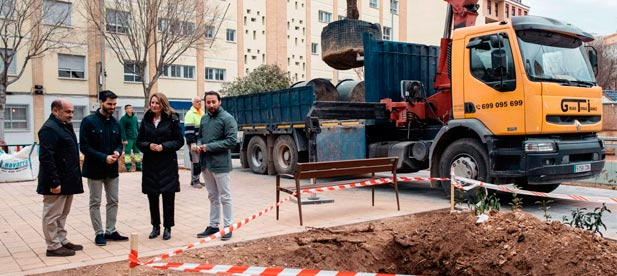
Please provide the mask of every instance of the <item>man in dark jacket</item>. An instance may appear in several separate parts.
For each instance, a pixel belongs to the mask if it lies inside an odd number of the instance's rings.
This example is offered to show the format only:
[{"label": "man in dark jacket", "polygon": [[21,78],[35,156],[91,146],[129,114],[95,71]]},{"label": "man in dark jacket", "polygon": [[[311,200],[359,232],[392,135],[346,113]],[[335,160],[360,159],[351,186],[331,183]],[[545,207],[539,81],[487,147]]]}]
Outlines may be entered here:
[{"label": "man in dark jacket", "polygon": [[[115,227],[118,208],[118,159],[122,150],[121,129],[116,119],[112,116],[116,106],[117,95],[108,89],[99,93],[100,108],[93,114],[89,115],[82,120],[80,128],[80,149],[84,155],[83,176],[88,178],[88,185],[90,193],[89,208],[90,216],[95,234],[95,244],[101,246],[106,245],[107,240],[125,241],[129,239],[119,234]],[[104,231],[101,219],[100,209],[102,192],[104,186],[106,198],[106,231]]]},{"label": "man in dark jacket", "polygon": [[39,151],[40,168],[38,178],[37,194],[43,194],[43,212],[42,223],[44,236],[47,244],[46,256],[70,256],[75,255],[75,251],[82,250],[83,246],[71,243],[66,237],[65,223],[71,207],[74,194],[84,193],[81,177],[77,139],[71,123],[75,106],[64,99],[55,99],[51,105],[52,114],[38,132],[40,146]]},{"label": "man in dark jacket", "polygon": [[[205,93],[204,99],[207,112],[201,119],[198,138],[201,143],[199,147],[201,154],[201,164],[202,172],[209,195],[210,205],[210,222],[208,227],[203,232],[196,234],[199,239],[218,232],[220,220],[220,210],[222,205],[224,227],[229,227],[233,222],[232,205],[230,183],[230,173],[232,169],[231,156],[230,150],[237,144],[237,124],[234,118],[219,105],[221,105],[220,96],[217,92],[211,91]],[[232,233],[226,233],[221,240],[227,240],[231,238]]]},{"label": "man in dark jacket", "polygon": [[129,173],[132,168],[131,154],[134,154],[134,158],[137,172],[142,170],[140,152],[136,144],[136,141],[138,133],[138,122],[137,118],[134,114],[133,110],[132,105],[128,104],[124,106],[125,114],[120,120],[121,132],[123,145],[125,145],[124,150],[124,160],[126,169]]}]

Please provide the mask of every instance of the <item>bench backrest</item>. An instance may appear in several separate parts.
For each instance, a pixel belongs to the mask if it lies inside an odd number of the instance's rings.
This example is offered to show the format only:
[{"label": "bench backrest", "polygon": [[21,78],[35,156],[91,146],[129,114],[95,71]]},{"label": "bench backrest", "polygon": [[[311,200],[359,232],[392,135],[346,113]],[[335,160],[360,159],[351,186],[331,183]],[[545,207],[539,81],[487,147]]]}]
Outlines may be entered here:
[{"label": "bench backrest", "polygon": [[327,177],[347,176],[350,175],[371,173],[384,172],[390,172],[395,174],[398,160],[398,157],[385,157],[383,158],[376,158],[364,159],[350,160],[302,163],[298,163],[294,175],[294,179],[328,178]]}]

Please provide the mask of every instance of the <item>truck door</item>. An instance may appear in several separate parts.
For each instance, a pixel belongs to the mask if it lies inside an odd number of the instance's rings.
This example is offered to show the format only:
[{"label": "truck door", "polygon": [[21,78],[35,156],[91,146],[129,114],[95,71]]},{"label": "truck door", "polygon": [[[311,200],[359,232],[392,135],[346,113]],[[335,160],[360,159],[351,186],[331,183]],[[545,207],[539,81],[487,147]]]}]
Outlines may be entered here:
[{"label": "truck door", "polygon": [[524,92],[522,82],[516,72],[521,69],[516,68],[510,40],[507,33],[496,33],[468,38],[465,54],[465,63],[464,86],[465,118],[474,118],[482,122],[495,135],[516,135],[525,133]]}]

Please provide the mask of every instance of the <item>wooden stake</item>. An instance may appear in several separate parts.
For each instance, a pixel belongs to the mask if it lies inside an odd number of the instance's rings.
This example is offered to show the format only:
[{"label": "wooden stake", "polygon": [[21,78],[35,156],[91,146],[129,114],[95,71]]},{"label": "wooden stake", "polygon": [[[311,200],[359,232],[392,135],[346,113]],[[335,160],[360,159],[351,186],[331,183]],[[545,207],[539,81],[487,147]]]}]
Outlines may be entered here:
[{"label": "wooden stake", "polygon": [[[134,252],[137,258],[138,246],[138,233],[133,232],[130,236],[130,248],[131,252]],[[136,276],[138,271],[137,268],[138,266],[131,267],[129,262],[129,276]]]},{"label": "wooden stake", "polygon": [[455,192],[455,188],[454,184],[455,182],[454,177],[455,179],[454,171],[452,168],[451,172],[450,177],[451,175],[450,184],[450,211],[453,212],[454,212],[455,205],[454,202]]}]

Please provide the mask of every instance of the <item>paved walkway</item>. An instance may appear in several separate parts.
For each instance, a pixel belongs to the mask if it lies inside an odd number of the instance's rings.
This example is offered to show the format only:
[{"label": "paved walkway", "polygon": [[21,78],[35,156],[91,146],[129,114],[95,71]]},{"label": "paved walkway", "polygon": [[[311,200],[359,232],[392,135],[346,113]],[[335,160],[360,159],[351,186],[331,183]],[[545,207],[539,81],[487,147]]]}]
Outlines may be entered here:
[{"label": "paved walkway", "polygon": [[[71,257],[45,257],[46,247],[41,229],[42,197],[36,193],[36,182],[0,183],[0,274],[19,275],[49,272],[82,266],[125,260],[129,251],[129,242],[108,242],[107,246],[99,247],[93,243],[94,233],[91,226],[88,209],[88,191],[75,197],[67,223],[68,237],[73,243],[84,245],[84,250]],[[145,195],[141,193],[141,173],[124,173],[120,175],[120,203],[117,228],[124,236],[134,232],[140,234],[139,247],[139,257],[154,256],[197,241],[196,234],[206,228],[209,215],[209,205],[206,189],[194,189],[189,186],[190,174],[188,170],[180,170],[181,192],[176,195],[176,225],[172,231],[172,238],[166,242],[159,238],[150,241],[147,237],[151,229],[149,221],[148,203]],[[392,187],[387,186],[377,187],[375,207],[370,206],[370,189],[362,188],[330,192],[323,195],[335,200],[335,204],[309,205],[303,208],[305,226],[322,227],[346,224],[449,207],[448,202],[443,196],[438,196],[442,191],[414,185],[404,185],[401,189],[401,211],[397,211]],[[240,220],[268,207],[275,202],[275,178],[271,176],[256,175],[240,167],[238,160],[234,160],[234,170],[231,177],[235,219]],[[305,227],[300,227],[295,202],[290,201],[281,206],[281,220],[276,221],[274,211],[263,216],[235,231],[231,242],[243,241],[281,234],[304,231]],[[219,245],[226,242],[216,240],[204,246]]]}]

